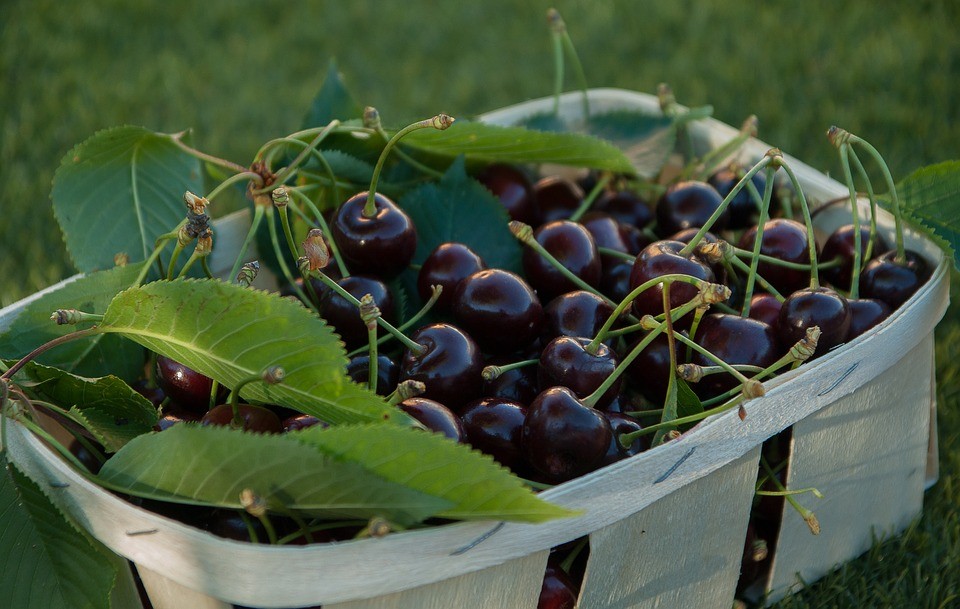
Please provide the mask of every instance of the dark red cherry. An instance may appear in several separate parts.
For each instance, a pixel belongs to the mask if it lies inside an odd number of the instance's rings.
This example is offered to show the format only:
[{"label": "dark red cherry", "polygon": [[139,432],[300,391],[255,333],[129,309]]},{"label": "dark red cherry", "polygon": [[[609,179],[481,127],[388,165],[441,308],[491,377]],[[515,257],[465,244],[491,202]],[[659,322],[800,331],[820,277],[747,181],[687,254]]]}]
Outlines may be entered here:
[{"label": "dark red cherry", "polygon": [[164,408],[162,414],[153,428],[157,431],[163,431],[177,424],[184,422],[198,422],[202,415],[196,412],[184,409],[172,402],[168,406]]},{"label": "dark red cherry", "polygon": [[756,293],[752,296],[749,313],[749,317],[763,322],[774,328],[777,324],[782,304],[778,299],[771,294],[765,293]]},{"label": "dark red cherry", "polygon": [[502,398],[489,397],[473,401],[465,407],[461,415],[462,424],[466,432],[467,442],[475,448],[491,456],[501,464],[516,472],[524,466],[521,444],[522,429],[527,410],[524,405],[515,401]]},{"label": "dark red cherry", "polygon": [[362,192],[350,198],[339,207],[333,217],[330,226],[332,235],[343,260],[352,273],[368,274],[387,279],[394,277],[409,265],[416,249],[417,237],[416,230],[410,217],[392,201],[380,193],[375,194],[376,213],[370,218],[363,214],[369,193]]},{"label": "dark red cherry", "polygon": [[[281,433],[283,429],[282,423],[277,415],[271,410],[265,407],[248,404],[239,404],[238,408],[243,430],[260,433]],[[230,404],[220,404],[207,412],[200,420],[200,425],[211,426],[233,426],[234,412]]]},{"label": "dark red cherry", "polygon": [[[800,264],[809,264],[810,261],[806,227],[797,221],[779,218],[765,222],[760,253],[783,261]],[[787,295],[810,284],[810,274],[809,270],[791,269],[771,263],[760,261],[757,267],[757,272],[782,294]],[[752,252],[756,239],[757,227],[752,227],[743,234],[738,247]]]},{"label": "dark red cherry", "polygon": [[633,262],[628,260],[623,260],[610,265],[603,265],[601,276],[600,291],[614,302],[621,302],[630,293],[630,276],[632,272]]},{"label": "dark red cherry", "polygon": [[[396,387],[399,381],[399,367],[396,362],[384,355],[377,355],[377,381],[376,394],[384,396],[390,394]],[[351,357],[347,365],[346,372],[354,382],[364,384],[369,381],[369,367],[370,359],[369,352]]]},{"label": "dark red cherry", "polygon": [[601,466],[612,436],[612,431],[609,423],[602,413],[585,405],[566,387],[552,387],[542,392],[529,406],[523,428],[522,443],[527,462],[550,482],[559,483],[579,476],[594,470]]},{"label": "dark red cherry", "polygon": [[507,353],[519,350],[527,346],[539,335],[543,319],[543,308],[539,299],[527,282],[514,273],[500,269],[488,269],[474,273],[460,282],[453,299],[453,313],[458,325],[468,332],[486,352]]},{"label": "dark red cherry", "polygon": [[504,164],[492,164],[485,168],[477,177],[478,181],[499,198],[511,219],[533,225],[537,223],[538,213],[532,183],[525,173],[513,166]]},{"label": "dark red cherry", "polygon": [[193,370],[182,364],[162,355],[158,354],[156,358],[156,382],[166,395],[183,409],[202,414],[208,410],[213,383],[212,379]]},{"label": "dark red cherry", "polygon": [[224,538],[247,542],[252,542],[254,538],[251,534],[251,527],[258,543],[268,543],[269,538],[266,529],[260,520],[254,517],[245,515],[241,510],[217,509],[209,516],[204,528],[213,534]]},{"label": "dark red cherry", "polygon": [[[595,288],[599,285],[601,274],[601,264],[594,240],[587,229],[580,224],[564,220],[560,220],[539,226],[534,232],[534,237],[559,263],[590,286]],[[566,277],[534,249],[526,247],[523,252],[523,267],[530,284],[537,292],[543,301],[548,301],[562,293],[581,288]]]},{"label": "dark red cherry", "polygon": [[401,362],[400,380],[415,380],[425,383],[426,391],[420,396],[440,402],[455,412],[468,402],[479,397],[482,385],[482,370],[484,366],[480,348],[470,335],[456,326],[443,323],[436,323],[422,327],[409,337],[424,348],[424,352],[418,354],[406,349]]},{"label": "dark red cherry", "polygon": [[541,179],[535,183],[533,189],[539,212],[539,224],[544,224],[555,221],[568,219],[584,200],[584,192],[575,182],[560,176],[548,176]]},{"label": "dark red cherry", "polygon": [[[670,274],[685,274],[710,282],[715,280],[714,274],[709,266],[694,256],[681,256],[680,252],[686,244],[678,241],[657,241],[648,246],[637,256],[631,271],[630,286],[632,290],[655,278]],[[658,285],[646,290],[633,300],[633,308],[638,316],[663,314],[664,310],[662,286]],[[676,282],[671,285],[670,294],[670,307],[675,308],[688,302],[698,294],[697,287],[686,283]]]},{"label": "dark red cherry", "polygon": [[[334,328],[349,350],[368,344],[368,333],[357,306],[331,290],[327,290],[325,300],[319,308],[321,316]],[[386,284],[378,279],[360,275],[352,275],[336,282],[357,300],[367,294],[371,295],[380,310],[382,318],[392,323],[396,320],[393,296]]]},{"label": "dark red cherry", "polygon": [[874,299],[848,299],[851,315],[851,323],[847,340],[849,341],[859,336],[880,323],[890,315],[891,309],[887,304],[882,301]]},{"label": "dark red cherry", "polygon": [[777,327],[777,331],[782,344],[788,349],[805,336],[806,330],[814,326],[819,326],[821,333],[814,357],[818,357],[826,353],[831,349],[847,340],[851,319],[850,310],[846,298],[830,288],[806,288],[792,293],[783,303]]},{"label": "dark red cherry", "polygon": [[[559,336],[550,341],[542,350],[538,366],[538,382],[541,387],[560,386],[568,388],[579,398],[585,398],[595,391],[615,370],[619,361],[614,351],[602,342],[594,355],[585,350],[591,342],[590,338]],[[622,375],[614,383],[601,397],[597,404],[598,408],[608,403],[619,393],[622,382]]]},{"label": "dark red cherry", "polygon": [[284,433],[305,429],[317,426],[325,429],[329,424],[312,415],[304,414],[296,414],[283,420],[281,424]]},{"label": "dark red cherry", "polygon": [[574,609],[578,599],[578,592],[577,587],[568,575],[560,568],[549,564],[546,568],[538,602],[537,609]]},{"label": "dark red cherry", "polygon": [[624,447],[619,440],[621,435],[635,432],[641,430],[642,426],[638,420],[621,412],[613,412],[605,411],[604,415],[608,420],[613,432],[610,445],[603,461],[604,466],[640,453],[648,448],[647,437],[641,436],[634,440],[629,447]]},{"label": "dark red cherry", "polygon": [[398,405],[399,408],[421,423],[429,430],[440,433],[457,442],[464,442],[466,437],[464,428],[459,418],[449,409],[437,401],[421,397],[414,397],[406,399]]},{"label": "dark red cherry", "polygon": [[435,304],[435,310],[439,312],[448,312],[452,310],[453,298],[456,288],[462,280],[476,272],[488,268],[482,258],[462,243],[448,242],[439,245],[424,261],[418,274],[417,284],[418,292],[421,298],[425,303],[431,296],[431,286],[438,285],[442,287],[442,291]]},{"label": "dark red cherry", "polygon": [[594,209],[607,213],[623,224],[630,225],[642,229],[651,224],[654,218],[654,214],[648,202],[635,193],[625,190],[609,191],[600,196],[594,205]]},{"label": "dark red cherry", "polygon": [[[670,364],[670,355],[669,342],[666,333],[661,333],[650,342],[636,357],[627,368],[626,374],[629,385],[633,387],[650,402],[657,407],[661,407],[664,403],[670,378],[673,373]],[[628,347],[627,352],[632,352],[638,345],[643,337],[637,339]],[[683,363],[683,359],[676,357],[677,364]]]},{"label": "dark red cherry", "polygon": [[[496,379],[484,380],[482,392],[483,397],[497,397],[513,401],[525,405],[530,403],[540,391],[537,381],[536,366],[530,365],[504,371]],[[495,365],[502,365],[512,363],[518,359],[517,357],[501,357],[492,359],[489,363]],[[534,357],[540,357],[537,353]]]},{"label": "dark red cherry", "polygon": [[[695,181],[685,181],[670,185],[657,202],[656,213],[658,234],[665,236],[690,228],[702,228],[718,209],[723,199],[714,187],[705,182]],[[728,214],[725,210],[711,226],[710,230],[717,232],[722,231],[727,226]]]},{"label": "dark red cherry", "polygon": [[[746,228],[756,223],[759,216],[759,207],[752,197],[746,184],[731,201],[727,207],[730,217],[727,227],[734,230]],[[709,176],[708,181],[717,190],[721,197],[725,198],[746,174],[744,168],[737,166],[729,166]],[[752,181],[758,193],[762,197],[766,184],[766,179],[761,171],[753,175]],[[779,208],[780,204],[774,190],[771,198],[769,210],[771,215]]]},{"label": "dark red cherry", "polygon": [[[750,318],[743,318],[736,315],[716,313],[705,315],[698,326],[695,338],[697,343],[711,353],[730,365],[751,365],[765,368],[776,362],[782,354],[776,333],[769,324]],[[740,384],[730,373],[723,372],[704,376],[700,382],[691,385],[702,399],[708,399],[720,395]],[[700,353],[694,353],[692,363],[704,366],[716,366],[716,363]]]},{"label": "dark red cherry", "polygon": [[614,309],[608,302],[594,293],[583,290],[575,290],[561,295],[551,300],[544,310],[544,322],[541,334],[543,341],[547,342],[558,336],[585,337],[590,338],[595,337],[603,325],[613,313]]},{"label": "dark red cherry", "polygon": [[[688,245],[699,232],[700,228],[689,228],[678,232],[670,236],[667,240],[677,241]],[[718,243],[719,241],[718,237],[708,230],[703,236],[699,243]]]},{"label": "dark red cherry", "polygon": [[868,262],[861,275],[860,296],[864,298],[872,298],[884,301],[894,310],[909,299],[930,276],[930,270],[926,261],[920,254],[910,250],[905,251],[905,262],[900,263],[895,260],[896,250],[885,253]]},{"label": "dark red cherry", "polygon": [[[611,216],[603,212],[592,211],[584,214],[579,221],[590,233],[597,247],[602,247],[626,254],[635,255],[650,242],[637,228],[631,226],[623,225]],[[613,264],[623,259],[618,257],[609,255],[601,255],[601,264],[605,266]]]},{"label": "dark red cherry", "polygon": [[[851,224],[842,226],[835,230],[824,243],[819,259],[821,265],[838,258],[841,262],[840,266],[827,266],[819,269],[821,279],[842,290],[850,290],[851,286],[853,262],[855,247],[854,239],[855,235],[854,226]],[[867,261],[865,257],[867,245],[869,240],[869,226],[861,226],[860,230],[861,240],[861,270],[866,265]],[[889,246],[878,234],[871,253],[875,257],[889,251]]]},{"label": "dark red cherry", "polygon": [[[280,288],[279,294],[284,297],[291,297],[301,300],[300,296],[294,286],[302,292],[304,296],[311,301],[313,305],[319,308],[326,299],[330,290],[321,280],[312,277],[309,282],[310,288],[306,288],[302,277],[297,277],[293,284],[286,284]],[[328,265],[323,272],[333,279],[339,279],[340,275],[336,265],[332,268]]]}]

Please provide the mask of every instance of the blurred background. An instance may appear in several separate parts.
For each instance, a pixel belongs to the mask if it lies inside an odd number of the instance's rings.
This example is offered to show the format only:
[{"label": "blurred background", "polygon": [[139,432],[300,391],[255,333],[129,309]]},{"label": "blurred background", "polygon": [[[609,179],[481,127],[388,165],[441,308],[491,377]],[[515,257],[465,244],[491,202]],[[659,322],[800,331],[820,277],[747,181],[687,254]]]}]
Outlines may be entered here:
[{"label": "blurred background", "polygon": [[[71,147],[100,129],[129,123],[168,133],[193,128],[196,147],[246,165],[262,142],[297,129],[333,58],[361,104],[376,106],[389,127],[442,112],[465,117],[553,92],[553,59],[545,15],[550,3],[501,0],[468,3],[343,1],[284,2],[125,2],[113,0],[65,5],[51,0],[4,0],[0,9],[0,211],[0,307],[73,273],[50,208],[49,193],[54,170]],[[569,0],[557,2],[586,70],[588,84],[653,92],[659,82],[669,83],[683,105],[713,105],[715,117],[737,126],[751,113],[760,117],[760,138],[830,174],[840,171],[836,153],[824,134],[833,123],[868,139],[883,153],[898,180],[919,166],[960,157],[960,1],[931,0],[906,3],[876,0],[741,3],[715,0],[661,2]],[[783,601],[780,607],[960,607],[960,517],[953,511],[958,502],[958,364],[960,316],[953,306],[938,331],[942,480],[928,495],[925,514],[904,537],[887,542],[802,594]]]}]

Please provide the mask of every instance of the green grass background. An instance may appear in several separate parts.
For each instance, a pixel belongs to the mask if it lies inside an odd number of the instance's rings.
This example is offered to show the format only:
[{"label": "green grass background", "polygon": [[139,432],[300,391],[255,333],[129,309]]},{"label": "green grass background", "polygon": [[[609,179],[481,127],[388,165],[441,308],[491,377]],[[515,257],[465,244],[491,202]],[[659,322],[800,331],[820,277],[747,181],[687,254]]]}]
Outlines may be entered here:
[{"label": "green grass background", "polygon": [[[198,147],[245,164],[263,141],[297,129],[331,58],[335,58],[361,103],[377,106],[388,126],[443,112],[464,117],[551,92],[553,79],[550,40],[544,19],[548,3],[499,0],[472,3],[339,1],[289,2],[55,2],[48,0],[3,0],[0,11],[0,305],[5,305],[73,273],[49,205],[50,182],[61,157],[75,144],[102,128],[129,123],[169,132],[193,128]],[[869,139],[885,155],[896,178],[926,163],[960,158],[960,3],[943,0],[904,2],[873,0],[742,3],[719,0],[646,2],[637,0],[557,2],[585,65],[590,85],[653,91],[659,82],[670,82],[681,104],[712,104],[717,118],[737,126],[749,113],[759,116],[761,138],[827,172],[839,172],[836,154],[823,135],[833,123]],[[937,330],[942,478],[927,495],[924,515],[904,536],[884,542],[861,558],[777,606],[786,608],[881,607],[960,608],[960,425],[958,383],[960,316],[955,305]]]}]

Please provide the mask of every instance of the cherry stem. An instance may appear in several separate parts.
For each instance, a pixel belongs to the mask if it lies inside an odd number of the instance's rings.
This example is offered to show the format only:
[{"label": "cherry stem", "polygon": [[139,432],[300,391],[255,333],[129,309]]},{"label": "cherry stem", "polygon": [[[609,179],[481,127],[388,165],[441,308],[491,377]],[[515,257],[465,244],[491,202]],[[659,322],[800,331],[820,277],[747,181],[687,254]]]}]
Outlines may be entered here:
[{"label": "cherry stem", "polygon": [[839,153],[845,181],[848,187],[853,229],[854,249],[851,274],[851,282],[849,294],[850,299],[857,299],[859,295],[859,283],[862,261],[860,224],[857,194],[851,170],[849,156],[850,145],[844,141],[839,147]]},{"label": "cherry stem", "polygon": [[334,259],[343,278],[349,277],[349,272],[343,261],[331,232],[322,214],[310,198],[305,194],[295,187],[287,190],[306,205],[314,216],[315,221],[323,233],[327,244]]},{"label": "cherry stem", "polygon": [[[170,140],[180,149],[194,157],[226,169],[235,173],[244,173],[248,171],[248,168],[228,160],[223,159],[200,151],[184,143],[181,139],[187,132],[180,132],[182,133],[170,135]],[[252,179],[262,185],[262,177],[255,173],[256,177]]]},{"label": "cherry stem", "polygon": [[213,200],[228,188],[236,183],[245,181],[247,182],[261,179],[260,175],[254,172],[248,171],[243,171],[232,176],[226,179],[214,188],[205,198],[209,201]]},{"label": "cherry stem", "polygon": [[719,406],[710,409],[706,409],[701,412],[648,426],[636,431],[620,435],[620,441],[622,445],[629,446],[639,438],[661,430],[675,428],[680,425],[697,422],[707,418],[712,415],[721,413],[739,405],[745,397],[741,394],[735,396]]},{"label": "cherry stem", "polygon": [[[662,298],[664,313],[664,325],[668,343],[669,363],[670,374],[661,418],[662,423],[673,421],[678,417],[677,391],[678,393],[677,378],[676,335],[670,313],[670,293],[671,283],[664,283],[662,293]],[[652,444],[656,446],[663,442],[663,435],[662,431],[655,434]]]},{"label": "cherry stem", "polygon": [[785,487],[776,476],[765,457],[762,454],[760,458],[761,465],[769,477],[770,482],[781,492],[783,496],[804,520],[814,535],[820,534],[820,525],[814,513],[801,505],[793,496],[795,493],[788,492]]},{"label": "cherry stem", "polygon": [[260,223],[264,217],[265,206],[257,204],[254,207],[254,213],[251,224],[244,241],[241,246],[230,272],[227,277],[232,281],[238,274],[240,267],[243,263],[246,252],[252,242]]},{"label": "cherry stem", "polygon": [[559,114],[559,104],[563,89],[564,75],[564,58],[562,32],[566,27],[559,13],[554,9],[549,9],[547,13],[548,25],[550,26],[554,65],[554,94],[552,114],[556,118]]},{"label": "cherry stem", "polygon": [[185,218],[172,232],[162,235],[156,239],[154,249],[144,263],[136,279],[130,286],[133,287],[141,285],[148,274],[151,266],[156,260],[160,266],[160,276],[166,275],[161,264],[159,257],[169,241],[178,238],[179,230],[186,225],[187,221]]},{"label": "cherry stem", "polygon": [[231,422],[231,426],[238,429],[243,427],[243,422],[239,410],[239,397],[241,389],[248,384],[255,382],[263,382],[270,385],[281,383],[285,374],[283,368],[276,366],[272,366],[258,374],[249,376],[239,381],[230,393],[228,401],[233,411],[233,418]]},{"label": "cherry stem", "polygon": [[[420,310],[401,325],[396,329],[404,334],[410,328],[414,326],[436,303],[442,292],[442,286],[435,285],[431,287],[431,295],[427,302],[422,306]],[[381,345],[394,337],[389,333],[377,339],[377,344]],[[348,354],[348,358],[358,355],[364,351],[362,347]]]},{"label": "cherry stem", "polygon": [[745,288],[744,299],[740,317],[748,317],[753,293],[757,277],[757,271],[760,260],[760,253],[763,243],[763,234],[769,214],[769,207],[773,190],[775,166],[771,165],[765,169],[765,187],[761,204],[759,216],[750,265]]},{"label": "cherry stem", "polygon": [[[731,250],[735,255],[752,261],[755,258],[762,262],[795,270],[809,271],[811,265],[807,263],[796,263],[787,261],[771,256],[763,254],[754,254],[752,250],[747,250],[731,245]],[[836,259],[828,263],[819,265],[820,269],[829,266],[837,266],[840,260]]]},{"label": "cherry stem", "polygon": [[368,293],[363,296],[360,300],[360,316],[366,327],[368,338],[369,359],[368,366],[368,378],[367,385],[371,392],[376,393],[378,386],[378,349],[377,334],[378,328],[377,321],[381,315],[380,309],[376,305],[372,295]]},{"label": "cherry stem", "polygon": [[[268,227],[274,254],[280,266],[281,271],[285,278],[296,294],[299,299],[312,309],[319,313],[317,306],[317,295],[308,277],[303,277],[304,289],[302,289],[297,285],[281,251],[276,229],[276,221],[272,213],[268,213],[267,216]],[[281,208],[280,214],[281,222],[286,218],[285,209]],[[288,247],[295,248],[288,241]],[[294,248],[295,255],[299,254]],[[308,295],[304,290],[309,293],[309,298]],[[291,234],[288,238],[292,238]]]},{"label": "cherry stem", "polygon": [[585,212],[587,212],[612,179],[611,175],[605,173],[597,182],[578,207],[571,215],[568,220],[572,222],[578,222]]},{"label": "cherry stem", "polygon": [[540,359],[527,359],[504,365],[489,365],[483,368],[482,376],[485,381],[491,381],[495,380],[505,373],[509,371],[532,365],[538,364]]},{"label": "cherry stem", "polygon": [[[380,118],[379,113],[375,108],[367,106],[364,110],[363,117],[364,125],[372,129],[383,139],[385,143],[389,141],[390,137],[383,127]],[[443,177],[443,173],[428,166],[418,161],[398,147],[395,152],[401,159],[412,167],[426,174],[438,179]]]},{"label": "cherry stem", "polygon": [[[761,287],[775,297],[781,303],[785,301],[785,297],[777,290],[764,278],[758,273],[754,274],[756,281]],[[744,272],[749,273],[751,267],[738,258],[734,257],[729,261],[735,268]]]},{"label": "cherry stem", "polygon": [[723,160],[729,158],[735,153],[752,137],[756,137],[758,121],[756,115],[750,115],[743,123],[738,134],[723,144],[710,150],[700,158],[692,160],[684,169],[681,174],[681,180],[687,180],[693,178],[705,180],[711,175]]},{"label": "cherry stem", "polygon": [[[56,413],[71,421],[77,425],[85,429],[89,423],[83,420],[74,413],[55,404],[41,400],[31,399],[29,401],[32,407],[40,407]],[[83,434],[67,426],[65,429],[101,464],[105,463],[106,458],[98,448]],[[25,398],[28,397],[18,390],[17,392]]]},{"label": "cherry stem", "polygon": [[564,22],[557,9],[550,9],[548,12],[548,18],[554,31],[559,30],[560,38],[562,43],[563,49],[572,61],[579,87],[582,93],[582,101],[583,121],[588,121],[590,116],[588,88],[585,72],[581,63],[577,52]]},{"label": "cherry stem", "polygon": [[416,122],[405,127],[396,133],[385,145],[379,157],[373,172],[366,203],[362,213],[365,218],[372,218],[376,216],[377,210],[375,199],[377,184],[386,159],[391,149],[404,137],[408,134],[419,129],[432,128],[439,130],[445,130],[456,120],[444,113],[431,118]]},{"label": "cherry stem", "polygon": [[62,344],[78,339],[99,334],[100,331],[97,325],[89,328],[78,330],[56,337],[32,350],[31,352],[21,358],[0,375],[0,381],[12,379],[15,374],[29,362],[45,352]]},{"label": "cherry stem", "polygon": [[877,200],[872,183],[861,161],[852,147],[848,147],[847,152],[865,185],[868,195],[871,213],[868,243],[864,251],[864,259],[869,260],[872,258],[873,250],[877,237]]},{"label": "cherry stem", "polygon": [[[317,146],[340,124],[340,120],[334,119],[324,127],[321,130],[305,148],[298,154],[290,164],[279,171],[270,186],[263,188],[258,192],[265,192],[274,189],[283,184],[309,155],[316,152],[318,156],[323,157],[316,150]],[[300,140],[293,140],[301,143]]]},{"label": "cherry stem", "polygon": [[745,376],[735,367],[727,363],[720,358],[692,340],[678,333],[674,338],[711,361],[715,362],[718,366],[735,377],[741,384],[748,382],[749,379]]},{"label": "cherry stem", "polygon": [[70,450],[65,447],[55,438],[45,430],[41,426],[20,414],[11,416],[12,419],[17,421],[35,435],[42,439],[51,446],[66,460],[75,467],[79,471],[89,478],[94,475],[88,469]]},{"label": "cherry stem", "polygon": [[793,170],[781,156],[780,164],[790,179],[792,186],[798,197],[807,232],[810,266],[811,279],[810,284],[810,289],[816,289],[820,287],[818,265],[816,247],[813,224],[808,203],[800,183]]},{"label": "cherry stem", "polygon": [[[426,348],[412,340],[391,324],[381,317],[379,317],[376,322],[405,346],[409,350],[416,355],[421,355],[425,352]],[[327,286],[343,298],[352,303],[359,309],[361,302],[331,278],[321,271],[317,270],[310,271],[301,266],[301,270],[309,275],[316,276]]]},{"label": "cherry stem", "polygon": [[698,231],[690,241],[679,253],[682,256],[690,256],[695,250],[697,246],[716,221],[724,212],[733,200],[745,186],[760,170],[773,162],[774,158],[770,151],[748,171],[744,175],[726,196],[716,210]]}]

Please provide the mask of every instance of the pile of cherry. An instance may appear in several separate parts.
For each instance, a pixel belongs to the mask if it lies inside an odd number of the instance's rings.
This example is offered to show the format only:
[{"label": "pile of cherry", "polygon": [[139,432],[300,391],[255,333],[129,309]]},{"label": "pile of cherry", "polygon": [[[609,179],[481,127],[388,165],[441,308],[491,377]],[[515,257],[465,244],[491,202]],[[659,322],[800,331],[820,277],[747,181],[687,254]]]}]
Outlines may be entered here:
[{"label": "pile of cherry", "polygon": [[[376,379],[376,390],[428,428],[483,451],[538,488],[570,480],[677,436],[684,426],[660,421],[680,378],[693,389],[703,409],[762,395],[756,380],[848,341],[881,322],[929,277],[928,263],[910,251],[899,253],[868,227],[841,226],[821,246],[811,242],[812,227],[789,216],[778,197],[792,192],[768,186],[762,172],[756,172],[724,206],[725,198],[743,178],[744,170],[733,165],[704,180],[670,183],[654,201],[647,201],[613,177],[591,174],[577,181],[558,176],[532,177],[525,168],[494,164],[475,176],[504,204],[514,236],[523,243],[523,275],[491,267],[464,243],[443,243],[419,267],[417,283],[421,304],[429,304],[428,322],[403,336],[396,328],[395,296],[387,286],[410,265],[417,244],[416,227],[399,206],[380,194],[359,193],[330,216],[328,233],[316,233],[301,266],[312,279],[284,288],[284,295],[308,299],[341,337],[352,356],[347,372],[360,384]],[[207,410],[212,381],[162,356],[158,360],[156,382],[169,399],[160,428],[185,419],[225,425],[237,420],[230,404]],[[244,429],[278,433],[324,422],[277,408],[239,405]],[[540,607],[572,606],[577,587],[567,575],[578,556],[574,551],[551,561]]]}]

